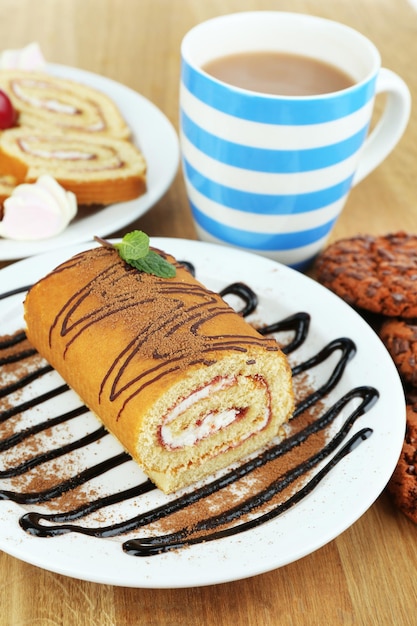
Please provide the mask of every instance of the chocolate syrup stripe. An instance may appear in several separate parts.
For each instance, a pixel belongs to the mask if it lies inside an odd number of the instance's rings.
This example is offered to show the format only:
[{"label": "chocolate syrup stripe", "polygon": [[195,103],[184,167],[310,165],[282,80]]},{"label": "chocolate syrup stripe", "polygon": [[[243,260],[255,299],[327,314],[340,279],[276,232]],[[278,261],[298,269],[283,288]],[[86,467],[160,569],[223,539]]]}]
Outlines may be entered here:
[{"label": "chocolate syrup stripe", "polygon": [[[58,523],[71,521],[87,515],[100,508],[109,504],[102,499],[75,510],[59,514],[28,513],[22,517],[20,523],[25,530],[37,536],[53,536],[70,532],[76,532],[97,537],[109,537],[124,534],[158,521],[182,510],[227,487],[265,465],[307,442],[308,438],[329,426],[336,418],[344,407],[355,398],[362,398],[362,402],[352,413],[330,443],[318,453],[309,458],[305,463],[301,464],[273,483],[267,492],[259,494],[247,500],[246,504],[228,510],[224,515],[233,517],[222,521],[225,523],[241,516],[251,510],[264,504],[296,480],[307,473],[334,451],[341,444],[356,421],[375,401],[377,393],[373,388],[365,387],[352,390],[340,400],[319,419],[295,435],[287,438],[281,443],[266,450],[266,451],[216,480],[177,499],[120,523],[94,528]],[[200,523],[209,525],[209,518]],[[41,524],[41,520],[49,522],[46,526]],[[51,523],[58,524],[50,527]]]},{"label": "chocolate syrup stripe", "polygon": [[[0,441],[0,452],[2,452],[12,448],[32,436],[45,431],[58,425],[69,421],[84,414],[88,413],[88,408],[84,406],[81,406],[73,410],[53,418],[48,418],[48,420],[40,423],[16,433]],[[3,476],[2,472],[0,472],[0,476]]]},{"label": "chocolate syrup stripe", "polygon": [[[116,390],[116,386],[126,367],[130,358],[135,355],[135,351],[132,351],[131,355],[121,366],[112,383],[110,400],[113,400],[133,386],[133,392],[126,396],[117,416],[117,420],[123,412],[127,404],[134,398],[144,389],[170,373],[180,370],[183,366],[184,360],[183,356],[173,357],[168,361],[163,362],[154,367],[149,369],[135,378],[129,379],[127,383]],[[189,361],[187,365],[204,364],[208,365],[214,362],[213,358],[210,359],[210,354],[220,350],[225,350],[242,352],[246,352],[245,345],[251,346],[256,345],[257,342],[251,338],[247,340],[240,336],[233,336],[229,344],[229,336],[224,335],[221,342],[213,342],[210,348],[202,349],[200,353],[201,357],[195,360]],[[267,349],[276,350],[279,349],[275,346]],[[146,379],[140,384],[138,384],[141,379]],[[240,345],[236,346],[236,340]],[[107,378],[103,380],[103,385]]]},{"label": "chocolate syrup stripe", "polygon": [[10,418],[36,406],[41,405],[48,400],[58,396],[65,392],[69,390],[68,384],[63,384],[30,400],[27,401],[13,407],[5,410],[0,413],[0,424],[6,421]]},{"label": "chocolate syrup stripe", "polygon": [[[22,377],[19,381],[15,383],[11,383],[0,390],[0,398],[7,396],[18,390],[24,386],[37,379],[46,373],[53,371],[53,369],[50,365],[46,365],[46,366],[38,368],[38,369]],[[6,365],[12,361],[9,361],[5,363]]]},{"label": "chocolate syrup stripe", "polygon": [[[138,377],[130,378],[128,374],[129,364],[143,346],[152,339],[155,333],[162,333],[166,339],[180,327],[188,327],[191,335],[199,337],[199,328],[213,318],[230,314],[230,309],[218,305],[218,296],[207,297],[207,292],[200,284],[189,284],[173,278],[168,281],[158,281],[158,292],[170,296],[169,300],[171,307],[169,314],[160,317],[149,323],[144,323],[131,343],[127,345],[110,366],[102,382],[100,396],[109,385],[108,396],[111,402],[115,400],[122,394],[129,393],[120,411],[147,386],[176,370],[190,364],[180,349],[176,356],[172,352],[172,346],[170,342],[170,357],[169,362],[164,354],[155,354],[155,358],[159,361],[158,365],[144,372]],[[75,340],[93,324],[134,307],[137,311],[141,305],[154,300],[148,297],[141,302],[129,295],[131,288],[131,276],[140,280],[141,274],[126,268],[118,259],[89,281],[68,300],[58,313],[51,327],[49,341],[52,346],[55,333],[67,338],[64,355]],[[210,346],[201,338],[201,362],[210,362],[210,353],[220,350],[243,350],[243,344],[266,346],[266,340],[261,337],[248,337],[237,335],[223,335],[216,337],[210,337]],[[126,280],[126,290],[121,289],[122,295],[112,300],[111,304],[106,303],[98,306],[87,314],[82,313],[81,305],[97,288],[98,283],[102,292],[113,288],[115,283],[123,284]],[[239,292],[240,297],[249,298],[245,310],[252,310],[254,295],[250,290],[239,288],[236,283],[232,289]],[[183,298],[187,293],[194,296],[192,306],[185,305]],[[97,249],[101,255],[109,255],[108,248]],[[269,349],[277,349],[273,341]]]},{"label": "chocolate syrup stripe", "polygon": [[[93,432],[75,441],[65,445],[38,455],[28,460],[9,470],[0,471],[0,478],[11,478],[21,475],[38,466],[49,461],[56,459],[82,447],[101,439],[108,434],[104,427],[100,427]],[[44,501],[45,492],[42,492],[42,496],[40,501]]]},{"label": "chocolate syrup stripe", "polygon": [[[315,433],[328,427],[347,404],[356,398],[362,398],[362,402],[351,414],[332,440],[320,452],[271,483],[266,489],[220,515],[202,520],[193,529],[183,528],[172,534],[147,538],[132,539],[123,543],[123,549],[128,555],[147,556],[203,541],[209,541],[243,532],[274,518],[298,502],[314,489],[340,460],[371,434],[371,429],[365,428],[350,438],[343,448],[338,450],[356,420],[370,408],[378,397],[378,392],[369,386],[352,390],[306,428],[214,481],[179,498],[120,523],[94,528],[69,523],[83,518],[100,509],[144,494],[155,488],[149,479],[134,487],[96,499],[70,511],[48,514],[31,512],[22,516],[19,523],[26,531],[37,536],[55,536],[70,532],[76,532],[97,537],[119,536],[167,517],[219,491],[305,442]],[[335,352],[339,352],[339,358],[327,380],[311,394],[298,403],[292,420],[294,420],[336,386],[343,375],[348,362],[355,352],[355,346],[350,339],[342,338],[331,342],[310,359],[293,367],[293,376],[314,368]],[[12,500],[21,504],[46,502],[61,495],[123,463],[131,460],[129,455],[122,453],[87,469],[48,490],[30,493],[0,490],[0,500]],[[291,331],[292,337],[282,348],[288,355],[303,344],[308,334],[310,319],[307,313],[299,313],[260,329],[261,335]],[[287,486],[324,461],[334,451],[334,456],[294,495],[270,509],[267,504]],[[236,283],[223,290],[222,294],[233,293],[244,300],[243,310],[246,315],[255,310],[257,301],[255,293],[241,283]],[[0,422],[67,390],[67,386],[63,385],[37,398],[1,413]],[[32,458],[27,469],[21,465],[7,470],[9,476],[17,475],[29,470],[35,464],[41,464],[49,460],[45,453]],[[71,412],[45,421],[36,427],[39,431],[72,418]],[[28,429],[3,441],[3,450],[9,449],[30,434]],[[249,521],[240,522],[241,516],[263,506],[258,515]],[[70,443],[71,450],[80,449],[89,442],[83,437]],[[45,374],[39,371],[23,378],[20,382],[22,387],[32,382],[33,376]],[[99,429],[87,437],[106,436],[104,429]],[[0,299],[27,289],[26,287],[0,296]],[[50,452],[58,455],[65,446]],[[8,347],[5,342],[0,343],[0,350]],[[14,383],[13,390],[19,389],[19,383]],[[24,332],[18,341],[24,341]],[[86,411],[85,406],[75,410]]]},{"label": "chocolate syrup stripe", "polygon": [[[128,540],[123,545],[123,550],[131,556],[146,557],[157,555],[171,550],[232,536],[255,528],[277,517],[299,502],[313,491],[329,473],[344,457],[355,449],[361,442],[369,437],[373,431],[369,428],[363,428],[350,439],[319,472],[300,489],[282,503],[256,518],[222,530],[217,530],[211,533],[207,532],[206,528],[214,523],[226,522],[234,518],[241,518],[247,511],[242,508],[227,512],[223,520],[215,519],[205,520],[191,529],[185,528],[172,534],[154,537]],[[262,505],[291,483],[291,473],[288,473],[286,482],[272,484],[268,490],[250,502],[250,506],[245,508],[251,510]],[[305,466],[314,467],[314,459],[310,459],[307,463],[295,468],[292,472],[294,479],[305,474]],[[197,532],[201,533],[193,538],[192,534]]]},{"label": "chocolate syrup stripe", "polygon": [[[51,488],[42,491],[27,493],[15,492],[7,490],[0,490],[0,500],[11,500],[19,504],[26,505],[47,502],[77,488],[96,477],[100,476],[114,468],[126,462],[131,460],[129,455],[124,451],[75,475]],[[83,438],[74,443],[74,449],[79,449],[84,444]]]}]

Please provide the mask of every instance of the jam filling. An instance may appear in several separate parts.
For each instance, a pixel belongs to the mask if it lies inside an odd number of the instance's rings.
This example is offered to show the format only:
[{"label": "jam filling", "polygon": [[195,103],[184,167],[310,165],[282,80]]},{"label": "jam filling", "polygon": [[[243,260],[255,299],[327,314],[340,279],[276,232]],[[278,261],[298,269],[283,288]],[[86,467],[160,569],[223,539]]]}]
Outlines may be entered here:
[{"label": "jam filling", "polygon": [[[205,412],[201,412],[195,420],[188,424],[187,417],[187,412],[206,398],[212,398],[219,394],[221,399],[221,393],[239,383],[237,377],[233,376],[224,377],[216,376],[212,381],[197,389],[181,400],[164,416],[158,430],[158,438],[160,445],[168,450],[176,450],[196,445],[202,440],[216,433],[225,429],[248,414],[249,406],[229,406],[225,408],[211,409]],[[263,387],[265,398],[264,412],[254,420],[251,435],[262,430],[269,424],[271,414],[268,389],[265,381],[259,377],[247,377],[259,388]],[[250,435],[246,435],[233,443],[233,448],[239,445]]]}]

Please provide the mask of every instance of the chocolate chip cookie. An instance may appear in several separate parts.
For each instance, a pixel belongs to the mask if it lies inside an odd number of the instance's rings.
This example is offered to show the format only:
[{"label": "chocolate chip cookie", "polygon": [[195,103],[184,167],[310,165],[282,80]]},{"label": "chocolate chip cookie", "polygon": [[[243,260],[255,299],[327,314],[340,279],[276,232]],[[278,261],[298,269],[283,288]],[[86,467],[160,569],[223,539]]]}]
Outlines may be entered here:
[{"label": "chocolate chip cookie", "polygon": [[417,523],[417,404],[407,405],[407,423],[405,439],[399,461],[388,485],[388,491],[392,498],[395,505],[408,517],[415,523]]},{"label": "chocolate chip cookie", "polygon": [[318,258],[315,266],[317,280],[351,305],[374,313],[405,318],[417,318],[417,235],[400,232],[383,236],[357,236],[337,241],[329,246]]},{"label": "chocolate chip cookie", "polygon": [[408,320],[396,318],[387,318],[381,325],[379,332],[380,337],[387,348],[403,380],[412,386],[417,387],[417,319]]}]

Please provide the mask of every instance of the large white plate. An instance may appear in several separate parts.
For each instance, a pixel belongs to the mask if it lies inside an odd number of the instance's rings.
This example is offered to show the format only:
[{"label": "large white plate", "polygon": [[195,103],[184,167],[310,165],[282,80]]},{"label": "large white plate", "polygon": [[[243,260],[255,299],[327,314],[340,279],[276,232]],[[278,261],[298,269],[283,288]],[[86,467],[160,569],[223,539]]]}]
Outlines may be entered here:
[{"label": "large white plate", "polygon": [[19,259],[74,244],[90,240],[95,236],[106,236],[122,228],[147,212],[164,194],[170,186],[177,171],[179,162],[179,145],[176,132],[169,120],[155,105],[138,93],[124,85],[102,76],[79,69],[53,64],[49,64],[47,69],[50,74],[84,83],[105,93],[114,100],[132,131],[135,144],[140,148],[147,162],[147,192],[136,199],[111,205],[94,211],[80,210],[76,218],[63,233],[53,238],[30,242],[22,242],[0,238],[0,260],[8,260]]},{"label": "large white plate", "polygon": [[[343,459],[305,499],[275,519],[241,534],[150,557],[136,557],[125,554],[121,548],[126,536],[111,539],[95,538],[72,533],[53,538],[38,538],[25,533],[19,526],[18,519],[32,508],[0,500],[0,548],[20,559],[52,571],[86,580],[122,586],[165,588],[207,585],[248,577],[285,565],[311,553],[336,537],[357,520],[372,504],[384,488],[399,457],[405,431],[405,400],[397,372],[381,341],[360,316],[333,294],[303,275],[265,258],[212,244],[176,239],[155,239],[154,245],[194,264],[197,277],[216,291],[236,281],[243,281],[254,289],[259,297],[259,306],[253,318],[256,323],[278,321],[296,312],[305,311],[311,314],[311,327],[306,342],[290,356],[292,365],[305,361],[334,339],[347,336],[355,342],[357,350],[336,387],[324,401],[328,407],[353,388],[365,385],[375,387],[380,393],[379,400],[354,424],[351,434],[365,427],[373,429],[373,434]],[[86,244],[24,260],[0,271],[1,292],[21,287],[38,279],[72,254],[92,245]],[[22,327],[22,293],[0,300],[0,334],[4,335]],[[120,489],[127,476],[133,482],[142,473],[131,460],[128,470],[121,470]],[[101,443],[101,450],[113,454],[122,448],[108,435]],[[131,513],[128,504],[121,504],[113,513],[113,521]],[[157,491],[150,496],[149,505],[167,502],[167,497]],[[64,409],[61,400],[54,400],[52,415]],[[0,479],[0,489],[10,488],[10,484]],[[127,537],[143,536],[140,529]],[[88,419],[78,435],[84,434]],[[319,379],[323,373],[313,374]],[[31,394],[36,395],[35,384]]]}]

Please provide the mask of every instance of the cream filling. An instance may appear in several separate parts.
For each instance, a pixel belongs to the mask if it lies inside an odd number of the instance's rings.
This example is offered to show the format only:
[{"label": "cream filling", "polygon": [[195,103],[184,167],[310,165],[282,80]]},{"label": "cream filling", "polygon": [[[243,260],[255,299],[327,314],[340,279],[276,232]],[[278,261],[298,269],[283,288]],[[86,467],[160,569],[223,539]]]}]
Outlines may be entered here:
[{"label": "cream filling", "polygon": [[[55,98],[41,97],[27,93],[27,88],[34,88],[39,90],[44,89],[52,89],[55,87],[47,82],[36,81],[35,79],[29,79],[25,80],[17,80],[13,81],[13,89],[15,96],[23,102],[36,109],[44,109],[50,112],[73,117],[75,122],[78,115],[81,111],[78,107]],[[102,131],[105,127],[103,119],[99,119],[89,124],[74,125],[75,127],[88,130],[94,132]],[[90,116],[91,114],[91,104],[87,100],[84,105],[85,109],[84,113],[88,112],[88,105],[90,105]]]},{"label": "cream filling", "polygon": [[196,425],[190,426],[180,435],[174,435],[170,428],[169,424],[165,424],[161,430],[161,434],[163,442],[168,448],[181,448],[194,445],[199,441],[229,425],[235,420],[239,412],[237,409],[229,409],[219,412],[212,412],[207,414],[202,418],[200,423]]},{"label": "cream filling", "polygon": [[[77,108],[71,105],[60,102],[59,100],[53,99],[40,98],[28,95],[24,89],[15,81],[13,84],[13,89],[16,96],[22,101],[36,108],[44,108],[52,112],[70,115],[77,115]],[[23,86],[26,85],[29,87],[50,87],[50,85],[46,83],[42,83],[32,80],[22,81]]]},{"label": "cream filling", "polygon": [[94,154],[71,150],[47,150],[35,149],[30,146],[30,142],[22,140],[20,142],[22,150],[27,153],[32,155],[43,158],[52,158],[62,160],[90,160],[94,158]]},{"label": "cream filling", "polygon": [[[193,446],[203,439],[212,435],[229,426],[242,414],[242,410],[248,407],[232,407],[224,409],[214,410],[201,414],[193,422],[186,424],[179,432],[175,425],[175,421],[201,401],[231,387],[237,383],[236,377],[222,377],[195,391],[175,405],[165,416],[160,432],[161,443],[168,449],[178,449]],[[265,406],[261,419],[257,420],[255,429],[239,440],[239,444],[254,433],[261,430],[267,425],[269,418],[269,407]]]},{"label": "cream filling", "polygon": [[168,412],[161,429],[161,439],[163,444],[169,448],[180,448],[193,445],[203,438],[219,430],[232,422],[236,417],[236,410],[230,410],[213,413],[209,413],[200,419],[199,424],[188,425],[187,429],[180,434],[174,432],[170,424],[197,403],[213,394],[232,386],[236,382],[234,377],[225,377],[210,383],[204,387],[193,392],[187,397],[182,400]]}]

